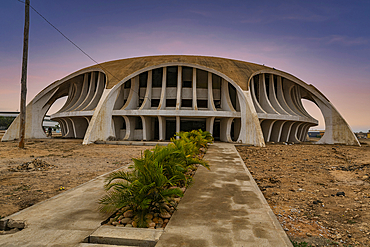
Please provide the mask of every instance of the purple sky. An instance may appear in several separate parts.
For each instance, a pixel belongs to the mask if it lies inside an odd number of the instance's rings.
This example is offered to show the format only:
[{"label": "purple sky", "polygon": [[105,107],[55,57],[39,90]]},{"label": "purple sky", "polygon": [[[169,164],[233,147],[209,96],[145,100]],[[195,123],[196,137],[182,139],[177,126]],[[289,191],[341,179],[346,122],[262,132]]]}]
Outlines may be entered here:
[{"label": "purple sky", "polygon": [[[369,0],[357,1],[338,0],[312,1],[166,1],[97,1],[68,0],[60,1],[31,0],[32,6],[98,62],[140,56],[166,54],[183,54],[217,56],[264,64],[293,74],[307,83],[312,84],[325,94],[351,126],[354,131],[366,131],[370,129],[370,14],[370,4]],[[72,45],[31,9],[31,18],[28,73],[28,102],[40,91],[49,84],[75,71],[94,64],[93,62]],[[16,0],[3,1],[0,13],[0,111],[15,111],[19,109],[20,82],[24,17],[24,5]],[[323,129],[324,125],[320,111],[311,103],[305,103],[309,112],[320,121],[319,129]],[[50,113],[58,109],[54,106]]]}]

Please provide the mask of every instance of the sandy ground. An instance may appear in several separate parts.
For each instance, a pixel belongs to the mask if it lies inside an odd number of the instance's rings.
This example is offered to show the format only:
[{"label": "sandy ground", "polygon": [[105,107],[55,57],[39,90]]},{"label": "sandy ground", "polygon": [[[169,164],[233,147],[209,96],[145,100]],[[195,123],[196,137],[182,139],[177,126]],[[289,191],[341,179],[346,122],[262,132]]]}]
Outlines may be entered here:
[{"label": "sandy ground", "polygon": [[[60,139],[50,139],[27,140],[24,150],[18,148],[18,142],[0,142],[0,217],[4,217],[46,199],[56,195],[65,190],[71,189],[96,177],[121,167],[127,167],[130,162],[132,157],[136,157],[140,156],[141,151],[150,147],[138,146],[112,145],[81,145],[82,140]],[[46,162],[40,170],[36,168],[29,171],[25,170],[18,170],[24,163],[33,161],[36,158],[44,162]]]},{"label": "sandy ground", "polygon": [[[264,148],[245,146],[238,146],[237,148],[246,165],[253,175],[269,204],[283,227],[291,239],[298,242],[306,242],[318,246],[370,246],[370,141],[360,140],[364,144],[360,147],[339,145],[316,145],[308,143],[291,145],[277,144],[269,144]],[[340,195],[344,192],[344,196]]]}]

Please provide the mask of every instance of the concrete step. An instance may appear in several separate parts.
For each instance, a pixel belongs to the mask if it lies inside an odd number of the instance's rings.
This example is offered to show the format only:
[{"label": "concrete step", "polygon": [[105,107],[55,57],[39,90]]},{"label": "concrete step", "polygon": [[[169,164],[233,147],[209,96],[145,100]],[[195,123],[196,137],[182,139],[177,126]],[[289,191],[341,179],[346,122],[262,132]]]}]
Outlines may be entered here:
[{"label": "concrete step", "polygon": [[89,236],[89,243],[98,244],[118,245],[119,246],[126,245],[130,246],[151,247],[155,246],[163,232],[163,230],[159,230],[138,228],[127,228],[123,227],[107,226],[105,225],[100,227],[94,232]]},{"label": "concrete step", "polygon": [[134,246],[122,245],[118,245],[102,244],[86,243],[82,243],[77,246],[75,247],[136,247]]}]

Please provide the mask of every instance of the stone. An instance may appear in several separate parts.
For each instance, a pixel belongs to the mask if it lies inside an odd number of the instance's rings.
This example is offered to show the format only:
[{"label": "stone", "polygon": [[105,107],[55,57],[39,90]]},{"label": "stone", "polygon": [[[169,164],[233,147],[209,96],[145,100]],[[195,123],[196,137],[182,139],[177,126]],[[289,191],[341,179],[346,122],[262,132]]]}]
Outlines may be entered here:
[{"label": "stone", "polygon": [[157,217],[156,217],[151,220],[155,223],[158,223],[159,218]]},{"label": "stone", "polygon": [[7,225],[7,227],[12,229],[14,228],[23,229],[25,226],[25,222],[23,221],[9,219]]},{"label": "stone", "polygon": [[111,225],[117,226],[119,223],[115,221],[111,223],[113,224]]},{"label": "stone", "polygon": [[131,218],[124,218],[120,220],[121,224],[129,224],[127,223],[132,222]]},{"label": "stone", "polygon": [[162,212],[160,215],[161,218],[166,219],[171,218],[171,214],[170,214],[167,212]]},{"label": "stone", "polygon": [[325,212],[326,215],[329,215],[331,213],[329,212]]},{"label": "stone", "polygon": [[370,177],[366,175],[361,178],[365,180],[369,178]]},{"label": "stone", "polygon": [[123,220],[121,219],[126,218],[122,215],[120,216],[119,216],[118,220]]},{"label": "stone", "polygon": [[135,221],[133,221],[131,225],[133,226],[131,227],[137,227],[137,222]]},{"label": "stone", "polygon": [[125,228],[126,227],[134,227],[130,224],[126,224]]},{"label": "stone", "polygon": [[123,216],[126,218],[132,218],[134,215],[132,210],[129,210],[125,212]]},{"label": "stone", "polygon": [[308,232],[305,234],[309,237],[313,236],[312,235],[312,234]]},{"label": "stone", "polygon": [[337,191],[336,196],[345,196],[345,192],[338,192]]},{"label": "stone", "polygon": [[155,227],[156,225],[156,223],[152,222],[148,224],[149,228],[151,227]]},{"label": "stone", "polygon": [[153,214],[150,214],[150,213],[146,215],[146,218],[151,220],[152,218],[153,220]]}]

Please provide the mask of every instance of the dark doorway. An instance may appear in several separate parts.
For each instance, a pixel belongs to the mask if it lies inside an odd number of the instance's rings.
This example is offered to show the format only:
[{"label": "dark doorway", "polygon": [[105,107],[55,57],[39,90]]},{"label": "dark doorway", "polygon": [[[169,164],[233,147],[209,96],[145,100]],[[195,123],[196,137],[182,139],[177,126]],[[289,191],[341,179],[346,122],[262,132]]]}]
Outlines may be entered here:
[{"label": "dark doorway", "polygon": [[201,129],[202,131],[206,131],[206,120],[204,119],[190,119],[188,120],[181,120],[180,125],[180,130],[185,132],[195,130]]},{"label": "dark doorway", "polygon": [[174,137],[174,136],[176,133],[176,120],[166,120],[166,140],[170,140],[170,138]]},{"label": "dark doorway", "polygon": [[159,122],[157,117],[155,117],[154,120],[154,137],[153,135],[154,140],[159,140]]},{"label": "dark doorway", "polygon": [[215,141],[220,141],[220,119],[215,119],[213,127],[213,136]]}]

